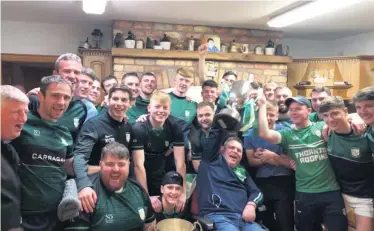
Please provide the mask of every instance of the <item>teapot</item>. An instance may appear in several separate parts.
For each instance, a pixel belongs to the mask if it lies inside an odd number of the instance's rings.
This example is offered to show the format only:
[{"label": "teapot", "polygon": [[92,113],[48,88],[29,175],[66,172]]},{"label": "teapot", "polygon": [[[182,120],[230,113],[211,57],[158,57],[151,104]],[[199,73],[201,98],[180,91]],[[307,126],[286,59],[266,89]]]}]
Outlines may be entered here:
[{"label": "teapot", "polygon": [[276,45],[275,51],[275,55],[280,56],[288,56],[289,52],[289,46],[282,46],[282,44],[277,44],[279,45]]},{"label": "teapot", "polygon": [[263,55],[263,48],[259,45],[254,48],[254,53],[258,55]]},{"label": "teapot", "polygon": [[265,54],[268,55],[274,55],[275,49],[275,45],[274,43],[270,38],[267,45],[265,48]]}]

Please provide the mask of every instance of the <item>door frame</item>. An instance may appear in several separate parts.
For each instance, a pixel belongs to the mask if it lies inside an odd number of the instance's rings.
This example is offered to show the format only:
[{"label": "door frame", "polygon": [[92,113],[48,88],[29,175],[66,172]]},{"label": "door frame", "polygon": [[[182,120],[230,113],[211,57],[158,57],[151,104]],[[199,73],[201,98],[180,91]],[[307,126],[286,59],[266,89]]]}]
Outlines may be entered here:
[{"label": "door frame", "polygon": [[5,53],[1,53],[1,61],[10,62],[14,62],[33,63],[55,63],[56,59],[60,56],[54,55],[44,55],[24,54],[19,54]]}]

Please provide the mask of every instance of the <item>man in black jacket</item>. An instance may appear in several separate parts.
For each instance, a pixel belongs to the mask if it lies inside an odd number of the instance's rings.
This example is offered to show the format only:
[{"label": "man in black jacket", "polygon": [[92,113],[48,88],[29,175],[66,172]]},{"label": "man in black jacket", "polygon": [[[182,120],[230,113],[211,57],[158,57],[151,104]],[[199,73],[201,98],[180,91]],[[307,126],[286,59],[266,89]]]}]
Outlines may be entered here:
[{"label": "man in black jacket", "polygon": [[1,131],[1,230],[22,230],[21,225],[20,199],[21,193],[21,189],[20,180],[18,174],[19,162],[19,158],[17,153],[10,143],[8,142],[20,136],[23,126],[27,120],[28,106],[29,101],[26,95],[18,89],[9,85],[3,85],[1,88]]},{"label": "man in black jacket", "polygon": [[[92,174],[100,171],[99,161],[100,162],[102,148],[107,144],[115,141],[124,144],[130,151],[132,148],[132,138],[133,138],[131,126],[123,119],[126,112],[130,105],[132,97],[130,88],[124,87],[119,87],[115,86],[110,89],[108,99],[108,111],[104,113],[104,112],[86,122],[83,126],[78,136],[74,151],[74,168],[79,195],[83,209],[87,212],[93,212],[97,198],[96,194],[92,188],[92,182],[88,179],[88,174]],[[132,170],[130,165],[130,177]]]}]

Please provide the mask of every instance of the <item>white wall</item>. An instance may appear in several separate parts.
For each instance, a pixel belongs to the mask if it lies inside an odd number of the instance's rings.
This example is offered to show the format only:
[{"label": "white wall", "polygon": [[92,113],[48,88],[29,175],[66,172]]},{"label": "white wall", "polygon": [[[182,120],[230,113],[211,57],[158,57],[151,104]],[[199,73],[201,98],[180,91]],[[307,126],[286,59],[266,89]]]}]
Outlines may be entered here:
[{"label": "white wall", "polygon": [[335,56],[344,56],[367,55],[374,55],[374,31],[371,32],[360,34],[353,36],[349,36],[334,40],[311,40],[288,38],[284,38],[284,44],[289,46],[291,51],[290,55],[296,58],[318,57]]},{"label": "white wall", "polygon": [[111,23],[105,24],[55,24],[30,22],[8,21],[1,21],[1,52],[4,53],[30,54],[51,55],[59,55],[68,52],[76,53],[79,45],[80,41],[85,41],[87,36],[88,38],[93,30],[94,29],[100,29],[104,35],[102,46],[104,48],[110,48],[112,44],[111,38],[112,36],[112,27]]}]

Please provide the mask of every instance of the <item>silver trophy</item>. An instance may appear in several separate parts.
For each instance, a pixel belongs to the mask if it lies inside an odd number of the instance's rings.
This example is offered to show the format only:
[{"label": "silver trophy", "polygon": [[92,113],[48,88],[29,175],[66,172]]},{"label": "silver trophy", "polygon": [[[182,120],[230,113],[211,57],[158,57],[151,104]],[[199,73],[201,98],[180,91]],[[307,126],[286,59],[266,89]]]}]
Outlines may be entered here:
[{"label": "silver trophy", "polygon": [[[213,122],[214,127],[224,130],[229,131],[238,131],[240,128],[241,118],[240,114],[237,109],[243,106],[243,104],[248,98],[253,89],[251,83],[245,80],[236,80],[233,84],[231,89],[229,93],[228,100],[226,106],[226,108],[222,109],[219,113],[215,115]],[[240,101],[243,103],[238,104],[238,101]]]}]

